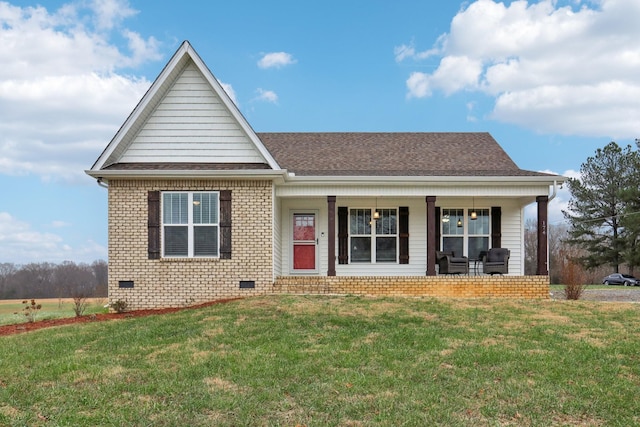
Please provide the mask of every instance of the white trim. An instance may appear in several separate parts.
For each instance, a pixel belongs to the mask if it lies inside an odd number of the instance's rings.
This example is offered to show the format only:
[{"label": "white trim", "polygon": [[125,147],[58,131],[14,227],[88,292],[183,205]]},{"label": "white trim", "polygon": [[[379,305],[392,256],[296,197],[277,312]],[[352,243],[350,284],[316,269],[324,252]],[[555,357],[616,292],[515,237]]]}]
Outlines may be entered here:
[{"label": "white trim", "polygon": [[[162,258],[169,259],[185,259],[189,258],[206,259],[220,259],[220,191],[201,191],[197,190],[191,191],[172,190],[170,191],[161,191],[160,213],[161,241],[162,242],[161,249]],[[193,218],[193,209],[194,203],[193,195],[197,193],[217,194],[217,223],[204,225],[215,226],[217,235],[217,255],[198,256],[194,254],[195,249],[194,234],[195,224]],[[164,211],[165,207],[164,198],[165,194],[187,194],[187,215],[188,219],[186,224],[165,224],[164,219]],[[165,246],[166,240],[164,236],[165,230],[165,226],[187,226],[187,256],[165,255]]]}]

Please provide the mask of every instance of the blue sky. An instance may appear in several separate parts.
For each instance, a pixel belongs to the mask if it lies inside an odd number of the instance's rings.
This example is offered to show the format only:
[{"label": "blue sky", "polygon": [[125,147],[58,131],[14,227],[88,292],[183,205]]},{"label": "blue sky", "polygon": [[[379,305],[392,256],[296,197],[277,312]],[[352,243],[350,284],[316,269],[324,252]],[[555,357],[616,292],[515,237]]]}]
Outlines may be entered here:
[{"label": "blue sky", "polygon": [[[550,1],[437,1],[410,0],[298,1],[186,1],[182,3],[127,0],[48,1],[0,1],[0,194],[0,263],[57,262],[68,260],[84,262],[107,258],[107,192],[85,174],[183,40],[189,40],[256,131],[489,131],[521,168],[576,177],[581,163],[610,141],[631,145],[640,134],[640,2],[636,0]],[[562,221],[560,212],[570,197],[564,189],[550,205],[550,221]]]}]

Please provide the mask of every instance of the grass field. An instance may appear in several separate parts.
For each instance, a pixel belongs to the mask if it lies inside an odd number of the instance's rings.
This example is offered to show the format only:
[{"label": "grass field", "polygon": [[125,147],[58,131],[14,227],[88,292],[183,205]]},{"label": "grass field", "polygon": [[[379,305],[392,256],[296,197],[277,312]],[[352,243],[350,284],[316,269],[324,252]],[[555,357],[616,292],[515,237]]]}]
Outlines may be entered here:
[{"label": "grass field", "polygon": [[[69,298],[61,299],[36,299],[35,302],[43,307],[35,313],[35,321],[40,320],[75,316],[73,300]],[[18,323],[26,322],[27,318],[24,314],[24,305],[21,300],[0,300],[0,325],[4,325]],[[109,311],[104,306],[107,302],[107,298],[93,298],[88,300],[88,304],[84,314],[101,313]]]},{"label": "grass field", "polygon": [[271,296],[251,298],[172,314],[66,326],[0,338],[0,425],[188,426],[397,426],[461,426],[640,425],[640,400],[635,397],[640,386],[640,309],[639,305],[556,301],[455,300],[304,296]]}]

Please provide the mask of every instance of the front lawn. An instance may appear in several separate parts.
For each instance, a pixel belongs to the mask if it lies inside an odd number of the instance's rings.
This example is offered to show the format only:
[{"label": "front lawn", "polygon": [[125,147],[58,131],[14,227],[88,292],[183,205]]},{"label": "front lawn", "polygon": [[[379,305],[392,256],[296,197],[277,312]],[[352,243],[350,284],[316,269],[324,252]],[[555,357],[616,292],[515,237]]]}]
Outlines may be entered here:
[{"label": "front lawn", "polygon": [[308,296],[271,296],[241,300],[170,314],[60,327],[0,338],[0,425],[189,426],[229,425],[338,426],[461,426],[640,425],[640,404],[636,396],[640,383],[640,309],[637,305],[557,301],[457,300]]},{"label": "front lawn", "polygon": [[[34,312],[35,321],[42,320],[75,316],[73,299],[68,298],[52,299],[35,299],[36,304],[41,305],[41,309]],[[25,315],[23,300],[0,300],[0,326],[5,325],[26,322],[27,318]],[[108,312],[108,308],[106,308],[107,298],[88,298],[84,315]],[[31,299],[26,301],[30,303]]]}]

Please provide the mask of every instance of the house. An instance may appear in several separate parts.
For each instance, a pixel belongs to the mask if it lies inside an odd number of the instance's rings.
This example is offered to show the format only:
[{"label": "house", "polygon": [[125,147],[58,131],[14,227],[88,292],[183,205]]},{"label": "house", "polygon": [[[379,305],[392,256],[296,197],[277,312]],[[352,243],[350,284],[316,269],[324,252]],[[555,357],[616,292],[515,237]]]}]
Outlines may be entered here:
[{"label": "house", "polygon": [[[184,42],[87,173],[108,189],[109,253],[109,300],[126,300],[130,308],[152,308],[180,306],[221,298],[280,292],[477,296],[548,298],[547,239],[547,202],[564,177],[520,169],[488,133],[256,133],[188,42]],[[524,207],[534,201],[538,208],[538,263],[536,276],[524,276]],[[476,260],[481,251],[494,247],[509,248],[508,275],[492,276],[483,274]],[[436,250],[452,250],[471,259],[469,275],[455,276],[437,274]]]}]

